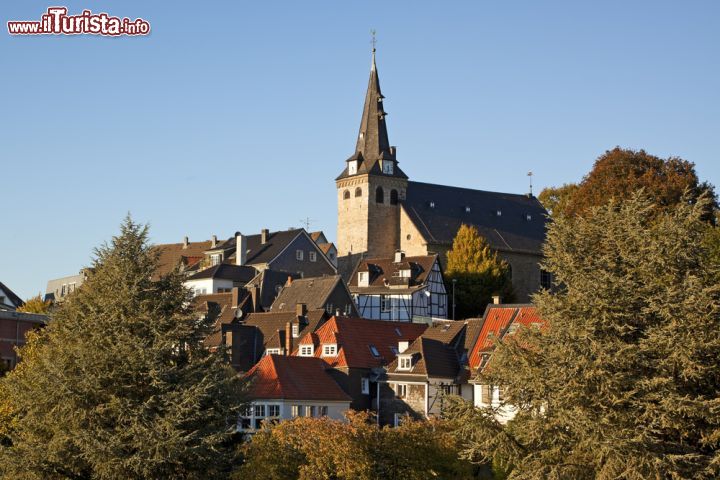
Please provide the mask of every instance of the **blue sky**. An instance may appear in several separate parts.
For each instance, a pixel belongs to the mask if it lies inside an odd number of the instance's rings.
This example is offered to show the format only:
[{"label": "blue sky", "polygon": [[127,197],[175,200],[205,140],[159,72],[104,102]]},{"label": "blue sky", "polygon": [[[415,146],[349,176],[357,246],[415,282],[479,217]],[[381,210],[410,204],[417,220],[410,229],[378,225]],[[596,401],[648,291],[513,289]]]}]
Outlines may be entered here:
[{"label": "blue sky", "polygon": [[[2,0],[0,42],[0,164],[3,196],[0,232],[0,280],[24,298],[43,290],[48,279],[75,273],[90,261],[93,248],[114,235],[128,210],[137,220],[150,223],[153,242],[178,242],[187,234],[191,240],[297,226],[308,216],[312,227],[336,238],[336,201],[334,181],[354,147],[370,65],[370,28],[378,31],[378,64],[392,145],[397,145],[400,165],[411,179],[481,189],[524,193],[527,189],[527,171],[535,172],[535,189],[579,180],[602,152],[617,145],[644,149],[662,157],[673,155],[695,162],[701,178],[720,186],[720,3],[712,1],[498,2],[396,2],[96,1],[40,2],[32,0]],[[6,20],[38,20],[47,6],[66,5],[73,14],[85,9],[150,21],[153,33],[147,37],[120,38],[7,35]]]}]

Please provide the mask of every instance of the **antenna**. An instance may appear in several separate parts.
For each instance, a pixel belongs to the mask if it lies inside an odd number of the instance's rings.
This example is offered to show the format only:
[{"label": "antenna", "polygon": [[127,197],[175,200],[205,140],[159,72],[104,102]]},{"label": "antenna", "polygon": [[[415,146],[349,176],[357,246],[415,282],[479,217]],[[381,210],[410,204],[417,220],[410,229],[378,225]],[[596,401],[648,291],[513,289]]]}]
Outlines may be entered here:
[{"label": "antenna", "polygon": [[533,173],[534,172],[530,171],[526,174],[529,178],[529,194],[532,195],[532,179]]},{"label": "antenna", "polygon": [[315,221],[309,217],[304,218],[306,219],[301,219],[300,222],[305,228],[305,229],[308,233],[310,230],[310,226],[312,221]]}]

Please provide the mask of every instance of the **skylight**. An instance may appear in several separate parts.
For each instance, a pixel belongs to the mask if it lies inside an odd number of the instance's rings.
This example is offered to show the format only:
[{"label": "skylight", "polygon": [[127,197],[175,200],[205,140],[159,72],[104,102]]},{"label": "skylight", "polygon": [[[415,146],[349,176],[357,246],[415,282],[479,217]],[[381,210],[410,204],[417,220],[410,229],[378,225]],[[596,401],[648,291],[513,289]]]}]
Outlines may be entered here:
[{"label": "skylight", "polygon": [[371,353],[374,357],[378,358],[380,357],[380,353],[379,352],[375,346],[371,344],[370,346],[369,344],[369,348],[371,352]]}]

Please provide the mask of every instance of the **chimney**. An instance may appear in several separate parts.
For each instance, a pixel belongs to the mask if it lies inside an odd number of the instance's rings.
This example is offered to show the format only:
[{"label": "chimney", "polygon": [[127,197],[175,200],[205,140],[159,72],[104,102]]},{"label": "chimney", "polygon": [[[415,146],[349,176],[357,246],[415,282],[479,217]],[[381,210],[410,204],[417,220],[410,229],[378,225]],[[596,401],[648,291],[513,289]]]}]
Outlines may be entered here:
[{"label": "chimney", "polygon": [[303,303],[297,303],[296,306],[296,315],[299,317],[305,317],[307,314],[307,304]]},{"label": "chimney", "polygon": [[267,229],[262,229],[261,232],[261,244],[266,244],[268,239],[269,234],[269,230]]},{"label": "chimney", "polygon": [[232,294],[231,307],[237,307],[239,303],[239,287],[233,287],[232,290]]},{"label": "chimney", "polygon": [[289,275],[287,279],[286,286],[290,286],[291,285],[293,280],[292,276]]},{"label": "chimney", "polygon": [[499,295],[493,295],[492,298],[493,300],[493,304],[497,305],[502,304],[502,297]]},{"label": "chimney", "polygon": [[183,239],[183,249],[187,249],[189,244],[189,239],[186,235]]},{"label": "chimney", "polygon": [[402,263],[405,257],[405,253],[403,251],[399,250],[398,249],[395,253],[394,260],[395,263]]},{"label": "chimney", "polygon": [[398,344],[398,351],[399,353],[403,353],[409,346],[409,341],[399,341]]},{"label": "chimney", "polygon": [[216,235],[212,235],[211,242],[211,248],[215,248],[217,245],[217,237]]},{"label": "chimney", "polygon": [[236,265],[241,266],[245,265],[246,261],[247,253],[247,237],[242,235],[240,232],[236,232]]},{"label": "chimney", "polygon": [[256,312],[260,312],[261,310],[260,303],[260,287],[256,285],[255,285],[253,286],[252,286],[250,291],[252,302],[253,311]]},{"label": "chimney", "polygon": [[286,324],[285,333],[285,355],[287,356],[291,355],[292,351],[292,343],[293,345],[292,336],[292,327],[291,322],[287,322]]}]

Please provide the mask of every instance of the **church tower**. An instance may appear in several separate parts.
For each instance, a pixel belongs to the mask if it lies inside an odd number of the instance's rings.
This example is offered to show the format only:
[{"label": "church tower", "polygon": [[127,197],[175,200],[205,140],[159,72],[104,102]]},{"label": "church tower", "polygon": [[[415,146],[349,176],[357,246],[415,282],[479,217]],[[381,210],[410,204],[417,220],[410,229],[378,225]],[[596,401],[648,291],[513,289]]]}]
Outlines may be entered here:
[{"label": "church tower", "polygon": [[373,48],[370,75],[355,152],[346,162],[345,168],[336,181],[338,200],[338,221],[337,242],[338,256],[354,260],[361,258],[383,257],[392,256],[400,246],[400,202],[405,199],[408,178],[398,167],[395,147],[389,145],[383,101],[375,59],[375,48]]}]

